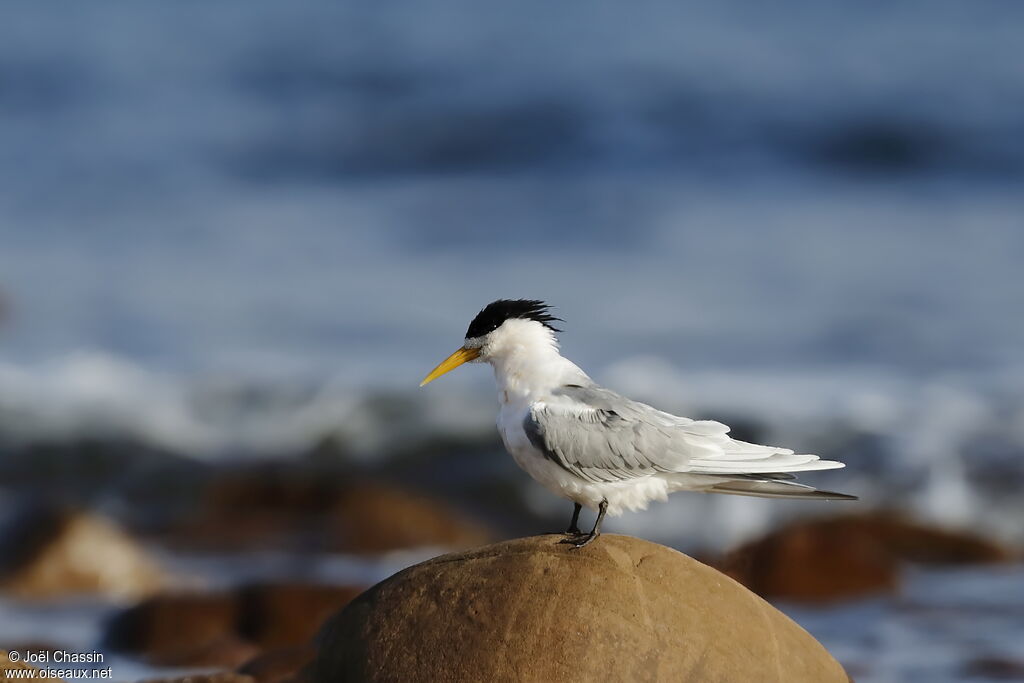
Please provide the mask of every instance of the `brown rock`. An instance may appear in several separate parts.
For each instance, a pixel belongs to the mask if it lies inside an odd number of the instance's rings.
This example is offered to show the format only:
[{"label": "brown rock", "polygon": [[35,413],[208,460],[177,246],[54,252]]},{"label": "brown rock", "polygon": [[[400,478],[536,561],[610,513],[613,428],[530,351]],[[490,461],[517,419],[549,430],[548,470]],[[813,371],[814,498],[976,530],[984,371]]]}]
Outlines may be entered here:
[{"label": "brown rock", "polygon": [[104,641],[105,646],[116,651],[135,654],[154,664],[162,666],[235,667],[256,655],[258,651],[256,647],[238,636],[236,629],[240,608],[237,597],[227,594],[201,594],[181,593],[156,596],[118,614],[108,625]]},{"label": "brown rock", "polygon": [[21,680],[8,673],[14,671],[31,671],[36,668],[21,661],[15,662],[10,659],[8,651],[4,650],[0,650],[0,680]]},{"label": "brown rock", "polygon": [[302,645],[268,651],[245,664],[236,671],[253,677],[257,683],[299,683],[306,680],[304,676],[304,670],[311,664],[315,657],[316,648],[311,643]]},{"label": "brown rock", "polygon": [[859,523],[867,533],[879,540],[890,554],[899,559],[916,563],[934,565],[965,565],[999,563],[1014,560],[1016,555],[1008,548],[978,534],[960,530],[946,529],[914,522],[895,514],[887,513],[877,513],[852,519],[850,523]]},{"label": "brown rock", "polygon": [[400,572],[361,595],[329,622],[321,633],[319,655],[313,666],[313,680],[322,683],[345,681],[479,681],[483,680],[560,681],[628,680],[633,681],[724,681],[847,682],[846,673],[818,642],[783,614],[723,574],[673,550],[638,539],[607,534],[580,551],[558,543],[559,536],[532,537],[439,557]]},{"label": "brown rock", "polygon": [[256,657],[265,648],[278,648],[307,644],[326,619],[360,593],[360,589],[342,586],[294,583],[253,584],[231,593],[168,593],[151,598],[118,614],[108,625],[104,643],[115,651],[135,654],[158,666],[191,667],[236,667]]},{"label": "brown rock", "polygon": [[79,594],[97,594],[120,600],[136,599],[153,593],[166,583],[166,577],[141,546],[112,521],[96,515],[55,507],[31,506],[20,511],[0,533],[0,591],[20,598],[35,599],[57,598]]},{"label": "brown rock", "polygon": [[792,524],[737,549],[717,564],[724,571],[763,597],[797,601],[820,602],[855,598],[870,594],[891,592],[899,585],[900,563],[906,561],[933,564],[966,564],[1004,561],[1012,558],[1012,553],[997,544],[974,535],[930,527],[908,521],[892,514],[875,513],[814,520]]},{"label": "brown rock", "polygon": [[158,667],[189,668],[233,668],[251,660],[260,654],[260,649],[255,644],[233,635],[226,635],[214,640],[198,643],[193,647],[187,647],[177,650],[158,651],[150,654],[146,660],[151,664]]},{"label": "brown rock", "polygon": [[310,469],[272,463],[261,465],[234,467],[221,471],[204,489],[201,504],[204,511],[214,513],[236,510],[263,510],[289,514],[318,515],[330,508],[344,484],[335,473],[330,474]]},{"label": "brown rock", "polygon": [[264,648],[277,648],[308,643],[326,620],[360,593],[362,589],[352,587],[294,583],[253,584],[240,590],[239,595],[241,610],[237,624],[239,634]]},{"label": "brown rock", "polygon": [[740,548],[729,555],[718,565],[724,572],[765,598],[810,602],[821,602],[853,598],[896,590],[899,580],[899,563],[868,533],[858,525],[848,525],[839,520],[790,526]]},{"label": "brown rock", "polygon": [[26,653],[45,653],[51,655],[58,651],[65,651],[69,648],[59,646],[52,643],[40,641],[23,641],[21,642],[6,642],[0,645],[0,654],[15,651],[23,655]]},{"label": "brown rock", "polygon": [[963,678],[994,680],[1024,681],[1024,660],[1014,659],[998,656],[986,656],[976,658],[967,663],[963,669]]},{"label": "brown rock", "polygon": [[366,482],[345,490],[332,507],[331,517],[335,550],[372,554],[405,548],[429,546],[449,548],[467,548],[489,541],[489,533],[481,527],[464,520],[438,501],[391,487]]},{"label": "brown rock", "polygon": [[166,540],[181,547],[244,550],[252,548],[284,547],[293,549],[338,551],[370,554],[405,548],[431,546],[457,548],[473,546],[488,539],[489,535],[482,527],[469,522],[434,499],[371,480],[346,478],[342,475],[275,465],[232,470],[219,475],[206,488],[192,516],[177,523],[165,535]]},{"label": "brown rock", "polygon": [[230,468],[219,472],[204,486],[191,515],[174,523],[164,534],[164,539],[174,545],[189,548],[242,551],[251,549],[288,548],[316,549],[322,542],[326,512],[335,498],[339,485],[336,479],[319,473],[273,464]]},{"label": "brown rock", "polygon": [[319,528],[323,523],[313,518],[301,518],[308,525],[301,528],[300,518],[264,511],[244,515],[239,512],[231,512],[210,516],[195,516],[175,523],[172,527],[157,534],[159,542],[173,547],[193,551],[236,552],[282,548],[305,550],[316,550],[317,536],[323,535]]}]

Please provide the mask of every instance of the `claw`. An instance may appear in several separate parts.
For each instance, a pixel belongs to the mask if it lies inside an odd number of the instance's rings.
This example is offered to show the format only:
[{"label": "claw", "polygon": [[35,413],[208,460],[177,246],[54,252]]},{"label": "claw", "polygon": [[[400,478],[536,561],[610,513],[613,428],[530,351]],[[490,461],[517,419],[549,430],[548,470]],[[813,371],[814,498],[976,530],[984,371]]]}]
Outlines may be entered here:
[{"label": "claw", "polygon": [[586,536],[582,532],[580,536],[568,536],[558,542],[558,543],[575,548],[582,548],[593,540],[588,532]]},{"label": "claw", "polygon": [[568,538],[562,540],[561,543],[569,544],[575,549],[581,548],[593,542],[601,533],[591,533],[587,534],[581,534],[574,539]]},{"label": "claw", "polygon": [[580,506],[577,504],[574,512],[573,523],[567,533],[567,538],[563,539],[560,543],[570,544],[575,548],[581,548],[593,542],[600,534],[600,527],[606,513],[608,505],[607,500],[603,500],[599,506],[599,512],[593,529],[587,534],[582,534],[576,526]]}]

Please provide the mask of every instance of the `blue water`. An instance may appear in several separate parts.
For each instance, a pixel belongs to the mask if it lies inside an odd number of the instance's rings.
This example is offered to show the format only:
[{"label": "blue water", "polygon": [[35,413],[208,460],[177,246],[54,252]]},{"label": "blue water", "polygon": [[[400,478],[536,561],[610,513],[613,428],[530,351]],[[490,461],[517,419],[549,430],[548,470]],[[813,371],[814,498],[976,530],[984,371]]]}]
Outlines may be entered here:
[{"label": "blue water", "polygon": [[525,295],[550,299],[567,320],[566,348],[597,369],[628,354],[654,354],[686,366],[877,366],[903,374],[1020,371],[1024,283],[1015,266],[1024,252],[1024,45],[1024,8],[1008,3],[922,2],[828,9],[796,0],[772,9],[750,2],[629,5],[528,3],[488,10],[470,2],[394,3],[387,8],[309,1],[238,6],[45,3],[8,6],[0,23],[0,283],[12,308],[2,352],[11,362],[41,362],[89,349],[168,372],[322,373],[409,382],[459,338],[472,314],[492,297]]},{"label": "blue water", "polygon": [[487,429],[489,373],[472,367],[414,394],[423,373],[457,345],[472,314],[494,297],[546,298],[565,320],[564,350],[598,379],[674,410],[758,420],[789,444],[818,449],[838,446],[818,437],[836,424],[884,446],[882,455],[861,453],[861,470],[881,477],[907,463],[936,482],[936,499],[960,496],[963,505],[932,504],[958,522],[977,521],[963,479],[992,458],[1018,472],[1024,410],[1024,279],[1018,269],[1024,253],[1024,7],[1007,3],[922,2],[826,8],[796,0],[769,9],[756,3],[522,4],[487,9],[470,2],[392,3],[386,8],[310,1],[294,3],[202,4],[25,3],[5,6],[0,24],[0,216],[0,435],[9,440],[125,432],[193,455],[301,448],[344,425],[367,452],[389,445],[357,424],[364,396],[381,391],[419,401],[423,430]]}]

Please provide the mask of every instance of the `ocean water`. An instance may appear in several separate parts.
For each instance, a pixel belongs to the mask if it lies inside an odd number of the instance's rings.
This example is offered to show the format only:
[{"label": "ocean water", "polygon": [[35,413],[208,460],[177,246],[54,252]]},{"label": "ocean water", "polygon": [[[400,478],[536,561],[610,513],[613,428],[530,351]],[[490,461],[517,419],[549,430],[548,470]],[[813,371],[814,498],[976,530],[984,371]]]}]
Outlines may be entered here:
[{"label": "ocean water", "polygon": [[[606,384],[674,410],[757,423],[767,437],[845,457],[858,494],[913,497],[916,508],[950,522],[1020,536],[1005,483],[1020,482],[1024,424],[1024,281],[1018,267],[1024,252],[1024,45],[1024,9],[1013,4],[937,2],[828,9],[795,0],[770,10],[751,2],[523,5],[486,9],[469,2],[395,3],[384,8],[312,1],[231,6],[26,3],[7,6],[0,24],[0,228],[0,434],[7,443],[123,434],[197,457],[291,451],[339,431],[367,458],[381,456],[395,435],[488,430],[491,418],[489,373],[470,367],[421,392],[416,382],[457,344],[471,315],[494,297],[543,297],[565,318],[564,351]],[[381,395],[412,403],[400,427],[372,410]]]},{"label": "ocean water", "polygon": [[[0,12],[0,460],[29,443],[125,438],[198,459],[298,454],[331,435],[367,463],[437,435],[481,440],[481,458],[496,458],[491,380],[485,367],[467,367],[420,391],[416,386],[425,373],[457,346],[474,312],[495,297],[541,297],[565,319],[562,349],[600,382],[673,411],[724,420],[761,439],[844,460],[849,468],[813,480],[928,519],[1020,543],[1024,510],[1024,275],[1024,5],[935,1],[830,5],[793,0],[768,7],[748,0],[708,3],[520,3],[486,7],[463,0],[376,6],[308,0],[284,4],[257,0],[241,4],[10,3]],[[727,547],[787,518],[835,508],[677,495],[671,503],[613,521],[608,527],[685,547]],[[523,481],[529,505],[546,514],[564,505]]]}]

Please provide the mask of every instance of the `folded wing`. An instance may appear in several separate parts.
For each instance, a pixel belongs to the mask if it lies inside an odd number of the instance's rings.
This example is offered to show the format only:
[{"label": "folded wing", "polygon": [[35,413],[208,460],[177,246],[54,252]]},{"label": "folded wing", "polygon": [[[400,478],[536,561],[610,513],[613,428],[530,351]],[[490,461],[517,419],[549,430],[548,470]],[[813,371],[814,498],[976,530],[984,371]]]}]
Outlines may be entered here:
[{"label": "folded wing", "polygon": [[[741,479],[750,474],[772,474],[843,467],[842,463],[822,460],[815,455],[794,453],[788,449],[746,443],[729,437],[727,425],[712,421],[700,421],[672,415],[624,397],[597,385],[567,385],[552,392],[551,398],[532,404],[523,426],[529,439],[546,457],[574,475],[591,482],[617,482],[658,474],[683,473]],[[743,490],[718,490],[724,492],[751,495],[769,495],[774,485],[755,486],[744,483]]]}]

